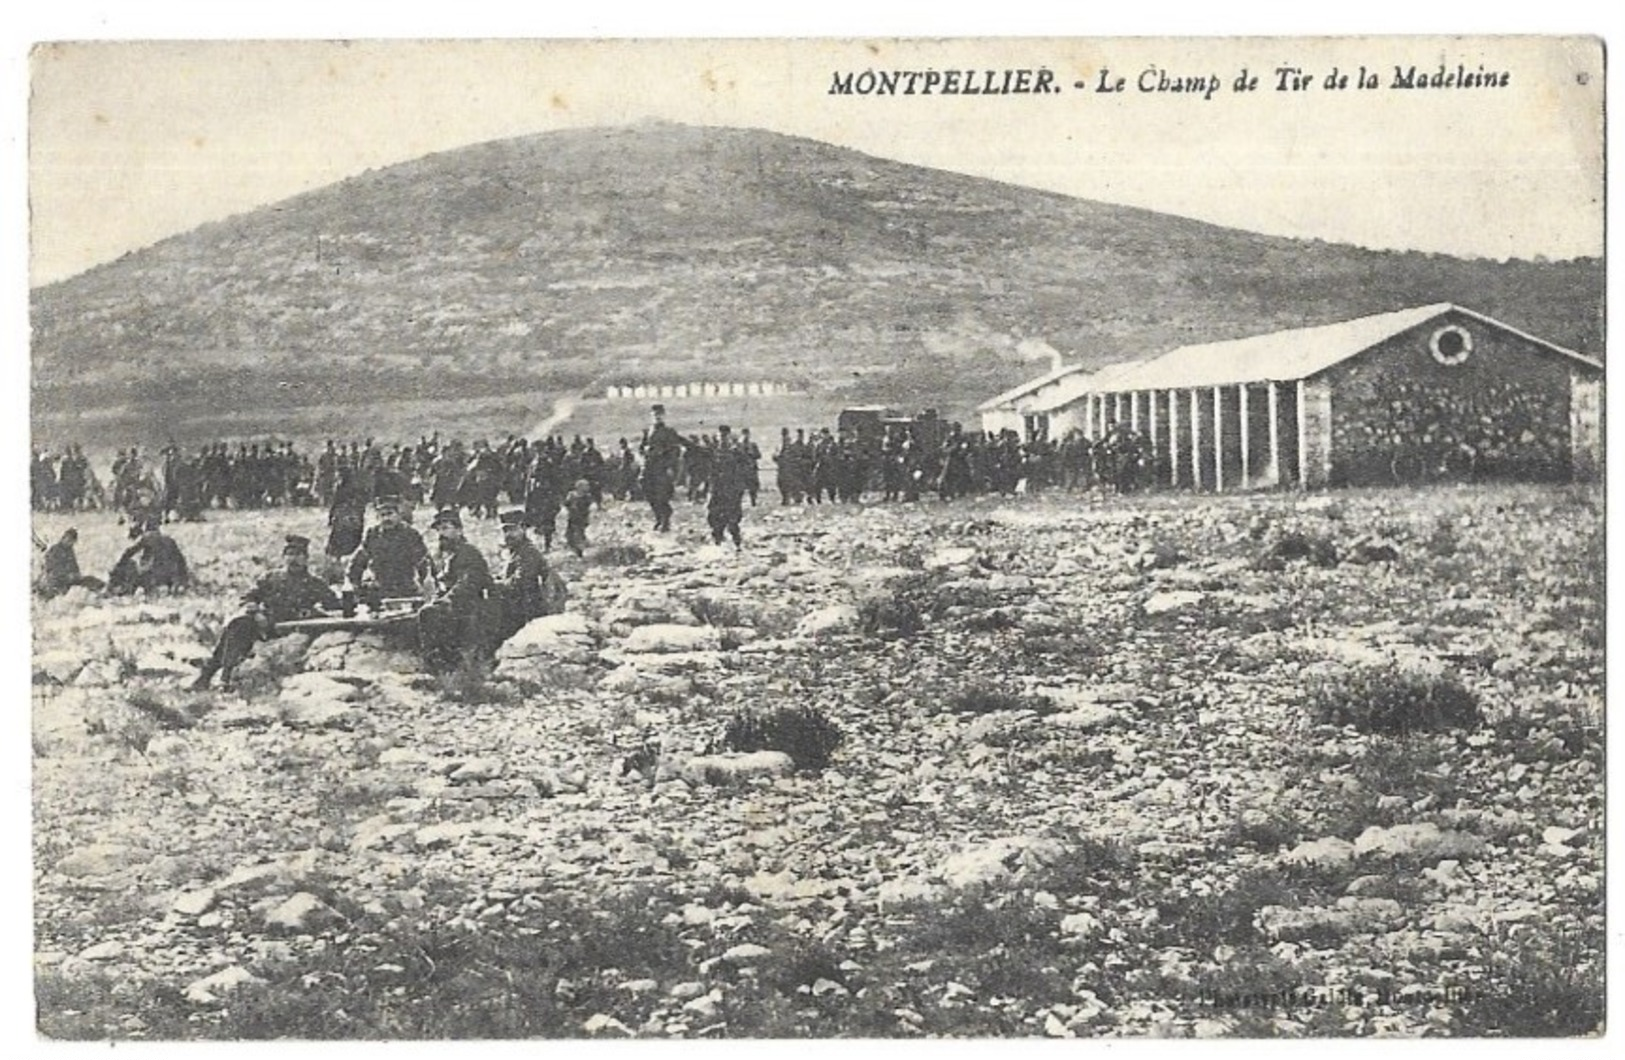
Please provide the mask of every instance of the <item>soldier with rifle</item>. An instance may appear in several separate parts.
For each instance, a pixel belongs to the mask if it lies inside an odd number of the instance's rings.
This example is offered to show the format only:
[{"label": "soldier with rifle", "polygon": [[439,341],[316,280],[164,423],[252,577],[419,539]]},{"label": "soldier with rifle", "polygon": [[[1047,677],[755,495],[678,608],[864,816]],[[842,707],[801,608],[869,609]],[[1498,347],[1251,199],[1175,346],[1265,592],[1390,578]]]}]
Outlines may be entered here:
[{"label": "soldier with rifle", "polygon": [[278,636],[278,624],[317,615],[324,611],[340,611],[342,601],[327,584],[309,572],[309,539],[299,535],[287,535],[283,551],[285,569],[264,575],[243,597],[243,610],[229,621],[221,634],[209,659],[203,663],[199,675],[190,688],[195,691],[206,690],[217,673],[221,678],[223,688],[230,690],[235,670],[251,652],[255,643]]}]

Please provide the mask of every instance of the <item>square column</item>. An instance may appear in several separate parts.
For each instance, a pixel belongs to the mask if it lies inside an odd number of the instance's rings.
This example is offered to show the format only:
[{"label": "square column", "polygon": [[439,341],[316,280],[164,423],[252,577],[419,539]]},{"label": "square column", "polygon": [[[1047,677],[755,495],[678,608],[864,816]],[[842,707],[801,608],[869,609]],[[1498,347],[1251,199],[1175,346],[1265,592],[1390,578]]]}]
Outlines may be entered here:
[{"label": "square column", "polygon": [[1251,488],[1250,461],[1250,441],[1251,425],[1249,403],[1249,385],[1244,383],[1239,385],[1240,413],[1240,449],[1241,471],[1241,487],[1244,491]]},{"label": "square column", "polygon": [[1269,445],[1268,466],[1271,480],[1277,487],[1281,485],[1279,403],[1278,384],[1272,380],[1268,385],[1267,397],[1269,436]]}]

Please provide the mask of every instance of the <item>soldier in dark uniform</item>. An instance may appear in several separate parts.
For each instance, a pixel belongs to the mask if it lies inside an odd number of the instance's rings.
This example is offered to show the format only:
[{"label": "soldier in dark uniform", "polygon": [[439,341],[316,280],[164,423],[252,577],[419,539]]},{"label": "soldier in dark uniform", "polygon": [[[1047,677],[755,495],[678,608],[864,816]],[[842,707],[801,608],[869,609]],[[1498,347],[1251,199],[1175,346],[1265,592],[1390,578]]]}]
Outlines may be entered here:
[{"label": "soldier in dark uniform", "polygon": [[78,536],[76,528],[69,527],[63,534],[60,539],[45,550],[43,574],[39,586],[40,595],[48,600],[79,586],[99,593],[105,586],[100,579],[82,575],[76,555],[76,547]]},{"label": "soldier in dark uniform", "polygon": [[368,499],[362,488],[359,472],[347,468],[341,469],[339,480],[335,488],[329,512],[329,534],[324,552],[335,560],[350,555],[362,544],[365,527],[365,515]]},{"label": "soldier in dark uniform", "polygon": [[500,514],[504,550],[509,554],[502,578],[497,581],[498,596],[503,610],[497,643],[505,641],[533,619],[547,613],[546,585],[551,574],[547,561],[526,532],[526,513],[522,510],[511,510]]},{"label": "soldier in dark uniform", "polygon": [[309,539],[299,535],[288,535],[283,550],[285,569],[265,575],[242,597],[244,610],[230,620],[222,632],[210,657],[203,665],[191,688],[195,691],[206,690],[217,672],[222,680],[222,686],[229,689],[235,669],[250,654],[255,643],[279,635],[278,624],[340,609],[342,602],[329,585],[309,572]]},{"label": "soldier in dark uniform", "polygon": [[708,500],[707,517],[714,544],[721,544],[725,535],[730,536],[736,548],[740,547],[743,498],[748,489],[747,452],[732,440],[730,427],[724,425],[718,427],[719,441],[713,455]]},{"label": "soldier in dark uniform", "polygon": [[479,550],[464,538],[461,518],[455,508],[443,508],[429,525],[440,537],[440,549],[436,558],[438,594],[418,612],[420,648],[427,666],[438,672],[453,670],[464,664],[486,662],[494,646],[499,618],[497,614],[498,603],[493,598],[494,583],[487,562]]},{"label": "soldier in dark uniform", "polygon": [[593,500],[590,485],[584,478],[576,482],[564,500],[566,515],[566,543],[579,557],[583,557],[587,542],[587,532]]},{"label": "soldier in dark uniform", "polygon": [[675,495],[678,466],[685,444],[681,436],[664,422],[664,405],[654,405],[652,409],[654,423],[643,444],[644,455],[643,492],[654,516],[656,531],[669,531],[673,512],[672,501]]},{"label": "soldier in dark uniform", "polygon": [[762,454],[760,447],[752,440],[749,428],[743,428],[739,444],[742,468],[745,480],[745,490],[749,497],[751,507],[756,508],[761,487],[760,476],[760,462]]},{"label": "soldier in dark uniform", "polygon": [[127,595],[141,589],[150,594],[161,588],[180,589],[190,585],[190,574],[187,562],[178,544],[160,531],[158,520],[152,519],[131,528],[137,538],[120,557],[109,574],[108,591],[116,595]]},{"label": "soldier in dark uniform", "polygon": [[556,532],[557,517],[562,507],[565,489],[560,455],[552,442],[540,444],[530,471],[525,497],[527,523],[542,534],[544,551],[550,551]]},{"label": "soldier in dark uniform", "polygon": [[380,597],[411,597],[419,594],[421,581],[427,573],[429,556],[427,547],[418,531],[403,521],[399,498],[382,496],[375,504],[379,523],[367,530],[360,546],[349,559],[347,577],[352,585],[359,586],[369,570]]}]

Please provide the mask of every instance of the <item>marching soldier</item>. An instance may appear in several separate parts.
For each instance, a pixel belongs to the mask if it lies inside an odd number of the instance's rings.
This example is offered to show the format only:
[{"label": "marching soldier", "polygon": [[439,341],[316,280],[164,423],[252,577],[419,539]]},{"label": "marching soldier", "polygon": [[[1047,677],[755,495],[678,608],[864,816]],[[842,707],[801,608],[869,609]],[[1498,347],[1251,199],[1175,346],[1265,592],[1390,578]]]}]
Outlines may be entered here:
[{"label": "marching soldier", "polygon": [[644,456],[643,491],[654,517],[656,531],[669,531],[673,512],[672,502],[675,495],[678,466],[685,444],[680,435],[664,422],[665,406],[653,405],[652,410],[654,422],[643,444]]},{"label": "marching soldier", "polygon": [[429,527],[439,534],[440,546],[436,564],[439,593],[418,612],[420,648],[427,666],[440,672],[456,669],[461,664],[486,661],[493,647],[498,620],[493,594],[494,584],[487,562],[479,550],[465,539],[461,519],[455,507],[440,509]]},{"label": "marching soldier", "polygon": [[421,535],[403,520],[399,498],[382,496],[374,505],[380,522],[367,530],[359,548],[351,555],[347,568],[347,578],[352,585],[359,586],[369,570],[380,596],[386,598],[412,597],[419,594],[421,583],[428,571],[429,553]]},{"label": "marching soldier", "polygon": [[341,601],[329,585],[309,572],[309,539],[299,535],[287,535],[283,551],[285,570],[266,574],[243,597],[244,609],[226,624],[210,657],[191,686],[194,691],[206,690],[217,673],[221,676],[222,687],[229,690],[236,667],[250,654],[255,643],[279,635],[278,624],[341,609]]},{"label": "marching soldier", "polygon": [[725,535],[730,536],[736,549],[741,547],[742,500],[749,486],[746,450],[732,441],[730,429],[726,424],[718,427],[719,441],[713,457],[707,514],[708,522],[714,543],[721,544]]}]

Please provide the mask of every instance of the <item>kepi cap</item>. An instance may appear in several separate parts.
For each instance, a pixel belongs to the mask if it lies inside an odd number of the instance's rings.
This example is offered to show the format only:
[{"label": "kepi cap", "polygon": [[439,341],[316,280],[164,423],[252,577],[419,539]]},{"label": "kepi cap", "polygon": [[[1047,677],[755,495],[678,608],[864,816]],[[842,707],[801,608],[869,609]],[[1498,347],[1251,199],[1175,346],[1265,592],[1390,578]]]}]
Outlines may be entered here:
[{"label": "kepi cap", "polygon": [[310,542],[308,537],[296,534],[290,534],[285,536],[285,544],[283,550],[284,555],[308,556]]},{"label": "kepi cap", "polygon": [[456,508],[448,507],[439,510],[430,524],[430,529],[438,529],[444,527],[462,529],[462,521]]},{"label": "kepi cap", "polygon": [[501,512],[499,519],[502,529],[517,528],[523,528],[525,524],[525,511],[518,509]]}]

